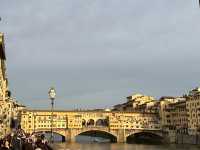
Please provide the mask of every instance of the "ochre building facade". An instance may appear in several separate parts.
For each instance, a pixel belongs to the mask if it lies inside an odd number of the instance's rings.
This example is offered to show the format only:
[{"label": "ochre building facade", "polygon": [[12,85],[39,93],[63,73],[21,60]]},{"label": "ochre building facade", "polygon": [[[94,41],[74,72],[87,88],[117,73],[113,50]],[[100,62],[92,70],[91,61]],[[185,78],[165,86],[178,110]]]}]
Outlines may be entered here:
[{"label": "ochre building facade", "polygon": [[[95,111],[55,111],[53,114],[53,131],[59,133],[67,138],[72,141],[74,141],[75,137],[80,134],[87,131],[94,130],[103,131],[111,134],[116,137],[118,142],[125,142],[127,137],[137,132],[148,132],[161,135],[162,134],[160,125],[159,118],[157,114],[151,113],[137,113],[129,112]],[[21,125],[24,130],[28,133],[32,133],[42,131],[50,131],[51,127],[51,112],[43,110],[24,110],[21,117]]]},{"label": "ochre building facade", "polygon": [[4,34],[2,33],[0,33],[0,138],[4,137],[5,136],[11,132],[12,128],[14,128],[15,125],[14,125],[17,121],[19,122],[20,113],[24,106],[17,103],[15,99],[11,97],[11,93],[9,90],[8,85],[8,81],[6,71],[6,58],[5,49],[4,38]]}]

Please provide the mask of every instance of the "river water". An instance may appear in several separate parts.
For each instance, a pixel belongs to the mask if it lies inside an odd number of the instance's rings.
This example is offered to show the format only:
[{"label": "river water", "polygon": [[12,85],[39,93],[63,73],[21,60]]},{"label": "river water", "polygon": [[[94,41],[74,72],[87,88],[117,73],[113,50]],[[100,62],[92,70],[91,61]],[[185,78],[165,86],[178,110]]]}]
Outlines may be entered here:
[{"label": "river water", "polygon": [[[84,136],[78,136],[76,139],[76,143],[70,143],[66,142],[64,143],[58,142],[61,141],[61,137],[57,136],[54,135],[54,141],[57,141],[53,145],[53,149],[56,150],[200,150],[200,146],[192,145],[186,145],[164,144],[157,145],[149,144],[132,144],[114,143],[107,143],[109,142],[104,143],[102,142],[105,142],[105,138],[98,137]],[[94,143],[96,140],[100,142],[101,143]]]},{"label": "river water", "polygon": [[154,145],[136,144],[123,144],[113,143],[115,144],[109,143],[86,143],[55,143],[53,147],[54,149],[55,150],[199,150],[200,148],[200,147],[193,145]]}]

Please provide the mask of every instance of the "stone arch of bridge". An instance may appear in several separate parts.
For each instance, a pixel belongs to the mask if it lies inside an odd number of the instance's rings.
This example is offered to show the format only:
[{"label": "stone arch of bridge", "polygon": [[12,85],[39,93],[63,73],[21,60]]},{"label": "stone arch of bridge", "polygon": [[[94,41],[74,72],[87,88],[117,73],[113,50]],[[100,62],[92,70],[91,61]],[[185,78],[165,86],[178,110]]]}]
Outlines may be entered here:
[{"label": "stone arch of bridge", "polygon": [[76,134],[75,132],[73,136],[75,137],[83,133],[95,131],[98,132],[102,132],[110,134],[116,137],[117,137],[117,134],[113,132],[111,132],[107,129],[109,128],[97,128],[93,127],[95,128],[88,128],[80,130],[76,130]]},{"label": "stone arch of bridge", "polygon": [[163,138],[162,133],[150,131],[135,131],[128,133],[126,136],[126,141],[130,140],[128,139],[135,136],[138,137],[136,136],[146,135],[154,138],[152,139],[155,139],[156,138],[160,140],[164,139],[164,136]]},{"label": "stone arch of bridge", "polygon": [[146,130],[147,131],[143,130],[139,131],[140,130],[136,131],[132,131],[126,134],[126,138],[129,138],[127,137],[132,136],[136,134],[145,133],[154,135],[159,137],[163,137],[161,132],[150,131]]},{"label": "stone arch of bridge", "polygon": [[97,133],[97,135],[102,134],[100,135],[105,135],[106,137],[110,137],[112,143],[113,142],[117,142],[117,140],[118,136],[114,133],[110,132],[109,131],[105,129],[104,131],[104,129],[96,128],[92,128],[90,129],[82,130],[78,132],[77,132],[72,136],[75,138],[80,135],[88,135],[88,136],[93,133]]},{"label": "stone arch of bridge", "polygon": [[[62,136],[63,139],[65,139],[66,133],[62,131],[57,130],[59,131],[55,130],[57,131],[53,130],[54,135],[55,134],[59,134],[58,135]],[[51,133],[51,130],[39,130],[37,131],[36,131],[32,134],[40,134]]]}]

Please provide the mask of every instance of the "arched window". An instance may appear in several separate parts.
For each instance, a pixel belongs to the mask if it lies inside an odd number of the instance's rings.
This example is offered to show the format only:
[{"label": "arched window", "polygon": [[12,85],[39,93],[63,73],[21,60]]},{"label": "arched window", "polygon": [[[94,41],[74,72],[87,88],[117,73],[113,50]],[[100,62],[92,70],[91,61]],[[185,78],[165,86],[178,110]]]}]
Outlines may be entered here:
[{"label": "arched window", "polygon": [[86,122],[85,119],[82,119],[82,126],[85,127],[86,126]]},{"label": "arched window", "polygon": [[96,126],[108,126],[109,125],[108,120],[108,119],[98,119],[96,122]]},{"label": "arched window", "polygon": [[87,126],[94,126],[95,125],[95,121],[93,119],[90,119],[89,121],[88,119]]}]

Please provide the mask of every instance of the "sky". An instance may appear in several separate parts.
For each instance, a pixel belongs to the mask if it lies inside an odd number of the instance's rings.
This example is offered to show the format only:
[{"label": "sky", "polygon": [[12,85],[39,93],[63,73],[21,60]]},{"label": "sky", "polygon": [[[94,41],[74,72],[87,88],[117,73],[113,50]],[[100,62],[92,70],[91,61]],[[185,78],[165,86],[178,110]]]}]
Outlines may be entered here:
[{"label": "sky", "polygon": [[46,0],[0,0],[0,16],[2,20],[0,23],[0,32],[5,33],[5,41],[7,61],[7,71],[9,82],[9,88],[16,99],[21,103],[31,108],[38,109],[47,109],[51,106],[48,97],[48,89],[52,86],[56,87],[57,96],[55,102],[56,109],[80,109],[109,108],[116,104],[125,102],[127,96],[137,93],[153,96],[158,99],[162,96],[180,96],[186,93],[193,88],[200,86],[200,71],[199,67],[200,61],[200,9],[198,5],[198,0],[86,0],[56,0],[52,1]]}]

